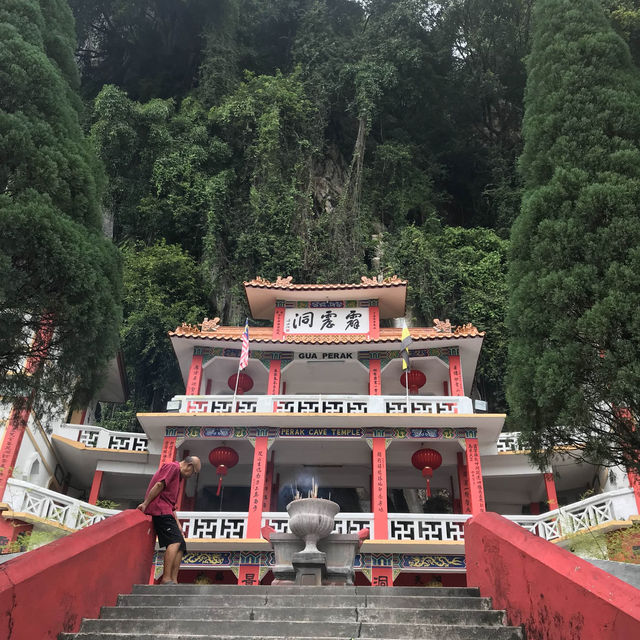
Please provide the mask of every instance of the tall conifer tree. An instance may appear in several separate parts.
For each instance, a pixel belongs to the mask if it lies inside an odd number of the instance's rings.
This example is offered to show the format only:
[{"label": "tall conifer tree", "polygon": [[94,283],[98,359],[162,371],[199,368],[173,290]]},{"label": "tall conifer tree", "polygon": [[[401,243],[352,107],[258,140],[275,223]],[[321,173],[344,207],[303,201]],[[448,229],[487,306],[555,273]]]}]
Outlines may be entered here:
[{"label": "tall conifer tree", "polygon": [[532,48],[529,58],[523,129],[525,144],[520,163],[525,185],[521,211],[512,231],[509,327],[511,333],[508,396],[514,421],[521,428],[538,464],[546,465],[554,445],[576,445],[575,455],[588,459],[639,466],[640,432],[633,426],[640,412],[640,78],[624,42],[614,33],[597,0],[539,0],[535,6]]},{"label": "tall conifer tree", "polygon": [[[40,401],[55,399],[75,388],[78,400],[85,400],[100,384],[102,370],[117,348],[121,289],[120,268],[116,248],[102,235],[100,205],[103,177],[101,168],[82,131],[80,123],[80,101],[76,93],[78,78],[73,62],[73,19],[65,0],[4,0],[0,6],[0,137],[0,394],[6,398],[33,395]],[[56,330],[47,349],[34,355],[32,337],[44,323],[52,323]],[[24,360],[32,354],[45,361],[36,374],[24,371]]]}]

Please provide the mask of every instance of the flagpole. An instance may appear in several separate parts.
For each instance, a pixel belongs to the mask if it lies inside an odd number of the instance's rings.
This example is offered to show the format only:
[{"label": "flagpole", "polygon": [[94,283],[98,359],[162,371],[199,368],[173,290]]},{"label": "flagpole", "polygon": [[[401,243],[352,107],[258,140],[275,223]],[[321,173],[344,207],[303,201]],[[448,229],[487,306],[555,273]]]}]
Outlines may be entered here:
[{"label": "flagpole", "polygon": [[[240,356],[238,362],[238,366],[235,385],[233,398],[232,403],[232,409],[235,409],[236,399],[239,381],[239,377],[240,373],[242,367],[243,355],[247,356],[247,362],[248,364],[248,318],[246,318],[244,330],[242,336],[242,344],[240,352]],[[245,336],[246,338],[246,347],[245,346]],[[245,348],[246,348],[246,354],[244,354]],[[243,366],[248,366],[246,364]]]},{"label": "flagpole", "polygon": [[405,372],[405,377],[406,399],[406,413],[408,414],[410,413],[409,400],[409,387],[408,376],[410,371],[409,367]]},{"label": "flagpole", "polygon": [[235,386],[232,404],[232,409],[234,409],[235,408],[236,398],[239,380],[240,368],[240,359],[239,357],[238,366],[238,370],[237,370]]}]

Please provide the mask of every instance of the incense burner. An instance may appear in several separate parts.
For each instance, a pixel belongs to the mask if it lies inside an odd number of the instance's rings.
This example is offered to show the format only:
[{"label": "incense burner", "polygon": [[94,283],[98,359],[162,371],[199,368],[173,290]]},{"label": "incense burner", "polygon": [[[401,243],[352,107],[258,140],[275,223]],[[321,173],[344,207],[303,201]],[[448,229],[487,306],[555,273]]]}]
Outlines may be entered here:
[{"label": "incense burner", "polygon": [[333,529],[335,517],[339,511],[339,505],[329,500],[318,498],[305,498],[291,501],[287,507],[290,518],[289,523],[289,528],[292,533],[305,542],[305,547],[301,554],[320,554],[316,542],[330,534]]}]

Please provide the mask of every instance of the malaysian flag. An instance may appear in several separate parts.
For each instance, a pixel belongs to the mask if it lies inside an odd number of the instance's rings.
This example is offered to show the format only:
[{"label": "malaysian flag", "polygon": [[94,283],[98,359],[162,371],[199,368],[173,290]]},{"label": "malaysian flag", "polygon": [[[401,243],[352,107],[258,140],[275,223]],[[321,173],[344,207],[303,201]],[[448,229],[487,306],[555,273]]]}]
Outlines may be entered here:
[{"label": "malaysian flag", "polygon": [[245,323],[245,327],[242,336],[242,342],[239,365],[239,370],[245,369],[248,365],[249,357],[249,332],[248,317]]}]

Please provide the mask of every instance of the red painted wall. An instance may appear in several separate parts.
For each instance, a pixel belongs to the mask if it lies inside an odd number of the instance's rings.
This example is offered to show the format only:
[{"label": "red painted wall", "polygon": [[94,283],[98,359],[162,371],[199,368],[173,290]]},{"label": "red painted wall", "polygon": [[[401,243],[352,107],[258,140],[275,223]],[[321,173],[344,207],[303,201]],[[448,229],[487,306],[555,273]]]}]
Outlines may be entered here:
[{"label": "red painted wall", "polygon": [[553,544],[531,534],[517,525],[494,513],[481,513],[469,520],[465,527],[465,544],[468,585],[479,587],[482,596],[492,597],[494,608],[507,610],[510,625],[525,625],[528,640],[622,640],[640,638],[640,591]]},{"label": "red painted wall", "polygon": [[61,631],[77,631],[83,617],[97,618],[102,605],[113,606],[119,593],[130,593],[133,584],[147,582],[150,570],[155,540],[151,519],[136,510],[129,510],[0,565],[0,637],[4,640],[48,639],[55,640]]}]

